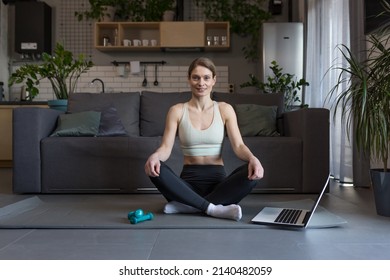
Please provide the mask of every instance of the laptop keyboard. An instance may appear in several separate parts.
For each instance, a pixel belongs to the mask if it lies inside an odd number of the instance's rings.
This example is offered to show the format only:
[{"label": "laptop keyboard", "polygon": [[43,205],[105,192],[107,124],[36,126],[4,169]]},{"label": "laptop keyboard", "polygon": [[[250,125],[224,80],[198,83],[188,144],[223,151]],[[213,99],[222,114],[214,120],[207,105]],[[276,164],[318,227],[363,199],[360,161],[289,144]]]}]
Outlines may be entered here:
[{"label": "laptop keyboard", "polygon": [[281,223],[294,224],[295,224],[299,217],[302,212],[302,210],[296,209],[283,209],[282,211],[276,219],[275,222]]}]

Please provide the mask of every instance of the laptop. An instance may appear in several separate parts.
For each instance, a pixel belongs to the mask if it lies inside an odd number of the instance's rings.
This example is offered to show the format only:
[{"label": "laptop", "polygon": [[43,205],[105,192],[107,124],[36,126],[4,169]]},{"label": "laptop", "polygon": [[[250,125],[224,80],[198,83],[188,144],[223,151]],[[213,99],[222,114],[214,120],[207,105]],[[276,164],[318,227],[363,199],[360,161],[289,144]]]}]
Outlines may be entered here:
[{"label": "laptop", "polygon": [[303,209],[288,208],[270,207],[264,207],[252,220],[253,223],[261,224],[266,225],[271,225],[287,227],[291,227],[306,228],[310,221],[328,185],[330,178],[329,174],[327,179],[311,210]]}]

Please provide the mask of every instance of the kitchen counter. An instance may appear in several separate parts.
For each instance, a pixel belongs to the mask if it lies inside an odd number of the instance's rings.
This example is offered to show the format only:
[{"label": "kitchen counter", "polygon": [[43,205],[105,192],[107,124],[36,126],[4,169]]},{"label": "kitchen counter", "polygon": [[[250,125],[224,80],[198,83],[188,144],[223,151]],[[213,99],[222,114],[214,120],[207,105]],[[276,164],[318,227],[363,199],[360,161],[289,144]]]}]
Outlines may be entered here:
[{"label": "kitchen counter", "polygon": [[0,101],[0,136],[1,134],[0,143],[0,167],[12,167],[12,116],[14,108],[23,107],[41,107],[48,108],[47,101]]},{"label": "kitchen counter", "polygon": [[47,105],[47,101],[0,101],[0,105],[4,105],[21,106],[26,105],[30,106],[39,105]]}]

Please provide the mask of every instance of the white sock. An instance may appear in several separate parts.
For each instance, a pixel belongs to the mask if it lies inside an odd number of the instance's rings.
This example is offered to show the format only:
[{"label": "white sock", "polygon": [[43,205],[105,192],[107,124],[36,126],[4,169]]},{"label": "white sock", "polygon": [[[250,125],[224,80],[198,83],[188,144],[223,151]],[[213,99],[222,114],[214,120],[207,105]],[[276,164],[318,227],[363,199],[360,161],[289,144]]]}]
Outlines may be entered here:
[{"label": "white sock", "polygon": [[168,203],[167,203],[164,208],[164,213],[168,214],[183,213],[198,213],[202,211],[189,205],[184,204],[176,201],[172,201]]},{"label": "white sock", "polygon": [[211,203],[210,203],[206,211],[206,214],[217,218],[221,218],[230,219],[238,221],[242,218],[242,214],[241,207],[238,205],[234,204],[223,206],[225,205],[218,204],[220,205],[215,205]]}]

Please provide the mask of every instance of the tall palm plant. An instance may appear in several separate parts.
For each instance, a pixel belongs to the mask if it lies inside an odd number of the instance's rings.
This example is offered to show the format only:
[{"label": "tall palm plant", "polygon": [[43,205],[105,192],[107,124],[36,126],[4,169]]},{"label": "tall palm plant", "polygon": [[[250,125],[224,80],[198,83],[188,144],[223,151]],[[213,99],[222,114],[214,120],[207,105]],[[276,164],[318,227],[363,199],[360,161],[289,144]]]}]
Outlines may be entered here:
[{"label": "tall palm plant", "polygon": [[[346,62],[345,65],[332,67],[340,72],[337,82],[331,90],[330,95],[336,97],[334,114],[341,109],[341,114],[346,117],[349,132],[352,125],[354,126],[354,134],[357,145],[357,147],[368,155],[381,161],[385,172],[388,170],[387,162],[389,157],[390,137],[390,53],[389,45],[390,41],[390,35],[381,36],[383,35],[373,34],[369,35],[366,42],[371,45],[367,53],[367,59],[361,62],[355,57],[347,46],[343,45],[339,46],[340,51]],[[349,85],[346,88],[341,86],[345,84]]]},{"label": "tall palm plant", "polygon": [[[330,98],[335,96],[334,109],[335,116],[340,109],[342,115],[346,121],[348,127],[348,131],[354,131],[354,138],[359,149],[369,158],[381,161],[383,165],[383,169],[375,169],[371,168],[370,172],[376,205],[376,210],[379,215],[390,216],[390,174],[388,165],[390,142],[390,25],[387,25],[379,31],[368,36],[366,40],[368,47],[366,59],[362,61],[355,57],[349,48],[344,45],[339,46],[339,49],[346,62],[345,65],[337,66],[330,69],[339,71],[339,75],[335,85],[330,92]],[[389,0],[382,0],[383,5],[386,9],[386,14],[390,15],[390,4]]]}]

